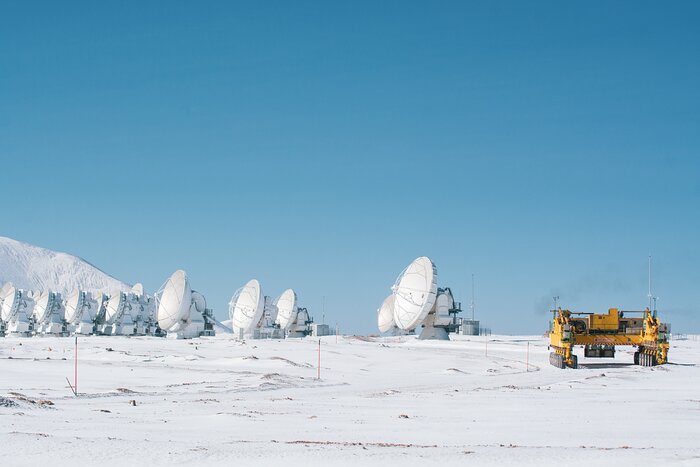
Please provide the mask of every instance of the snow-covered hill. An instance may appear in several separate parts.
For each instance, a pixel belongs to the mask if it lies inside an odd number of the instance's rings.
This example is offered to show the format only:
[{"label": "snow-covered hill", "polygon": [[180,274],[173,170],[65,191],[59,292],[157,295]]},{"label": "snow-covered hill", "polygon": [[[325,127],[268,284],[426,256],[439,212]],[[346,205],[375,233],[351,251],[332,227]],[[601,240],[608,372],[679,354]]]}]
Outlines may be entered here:
[{"label": "snow-covered hill", "polygon": [[77,287],[84,289],[110,291],[118,289],[129,290],[130,286],[112,277],[79,257],[34,246],[5,237],[0,237],[0,285],[10,282],[21,288],[35,290],[50,290],[67,294]]}]

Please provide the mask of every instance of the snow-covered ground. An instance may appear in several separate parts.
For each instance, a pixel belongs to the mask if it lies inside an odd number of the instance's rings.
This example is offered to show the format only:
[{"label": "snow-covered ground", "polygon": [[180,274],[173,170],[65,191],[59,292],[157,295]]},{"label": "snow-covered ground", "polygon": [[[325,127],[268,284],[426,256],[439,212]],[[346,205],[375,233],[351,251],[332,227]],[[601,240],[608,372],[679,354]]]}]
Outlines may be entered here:
[{"label": "snow-covered ground", "polygon": [[450,342],[426,342],[408,338],[323,337],[321,348],[321,380],[317,380],[317,339],[236,342],[225,335],[186,341],[151,338],[84,337],[79,340],[79,397],[73,397],[65,378],[73,378],[73,338],[0,338],[0,461],[5,465],[161,465],[180,464],[221,465],[564,465],[700,465],[700,339],[672,341],[669,365],[647,368],[632,365],[631,349],[619,348],[615,361],[582,359],[580,370],[560,370],[548,365],[547,342],[541,337],[491,337],[457,338]]}]

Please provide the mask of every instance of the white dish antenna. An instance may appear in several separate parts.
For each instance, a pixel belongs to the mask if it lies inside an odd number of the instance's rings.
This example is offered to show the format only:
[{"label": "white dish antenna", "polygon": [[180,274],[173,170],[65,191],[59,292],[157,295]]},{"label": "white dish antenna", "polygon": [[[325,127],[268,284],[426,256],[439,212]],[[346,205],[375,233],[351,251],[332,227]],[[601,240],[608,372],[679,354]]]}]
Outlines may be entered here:
[{"label": "white dish antenna", "polygon": [[232,326],[235,332],[243,331],[248,332],[260,322],[264,309],[264,299],[261,287],[258,281],[253,279],[244,286],[236,291],[229,304],[229,314],[232,321]]},{"label": "white dish antenna", "polygon": [[206,310],[206,306],[207,306],[205,297],[200,293],[196,291],[192,291],[192,300],[196,311],[203,314]]},{"label": "white dish antenna", "polygon": [[296,308],[297,296],[293,289],[287,289],[276,299],[277,315],[275,322],[279,325],[282,330],[286,330],[292,325],[294,320],[296,317]]},{"label": "white dish antenna", "polygon": [[0,289],[0,320],[2,321],[6,321],[2,315],[2,308],[5,298],[6,298],[11,294],[13,287],[12,283],[8,282],[7,281]]},{"label": "white dish antenna", "polygon": [[65,309],[64,316],[67,323],[72,324],[77,324],[81,322],[93,322],[97,317],[99,309],[98,301],[94,300],[90,292],[79,290],[81,289],[75,288],[65,301]]},{"label": "white dish antenna", "polygon": [[144,288],[142,284],[140,283],[136,283],[132,288],[132,293],[140,297],[144,296]]},{"label": "white dish antenna", "polygon": [[95,316],[95,323],[101,323],[105,321],[106,309],[109,299],[109,295],[101,291],[97,291],[93,296],[96,302],[97,306]]},{"label": "white dish antenna", "polygon": [[0,317],[5,322],[10,322],[16,319],[22,319],[21,313],[27,320],[32,314],[35,302],[31,297],[29,293],[10,284],[9,288],[5,290],[5,298],[2,302],[2,308],[0,313]]},{"label": "white dish antenna", "polygon": [[6,282],[0,289],[0,303],[9,295],[11,290],[13,286],[11,282]]},{"label": "white dish antenna", "polygon": [[430,258],[424,256],[416,259],[401,273],[392,289],[395,296],[394,314],[393,315],[396,326],[407,331],[413,330],[422,323],[433,308],[436,300],[437,288],[437,269]]},{"label": "white dish antenna", "polygon": [[36,323],[42,323],[47,320],[50,316],[53,310],[53,304],[54,298],[52,293],[48,291],[44,291],[37,299],[34,307],[33,314]]},{"label": "white dish antenna", "polygon": [[189,322],[190,309],[192,302],[192,293],[186,273],[181,269],[172,274],[161,289],[162,291],[158,297],[157,318],[158,324],[161,329],[175,332],[187,326]]},{"label": "white dish antenna", "polygon": [[2,300],[0,314],[0,318],[5,322],[9,322],[14,313],[12,311],[16,308],[15,303],[18,297],[17,296],[16,290],[12,283],[8,282],[3,287],[1,292],[2,294]]},{"label": "white dish antenna", "polygon": [[378,328],[381,333],[385,333],[396,327],[394,321],[394,316],[395,296],[392,292],[383,302],[381,306],[378,311]]},{"label": "white dish antenna", "polygon": [[168,337],[183,338],[194,338],[202,336],[214,336],[213,328],[206,329],[209,324],[216,323],[223,327],[227,328],[213,318],[213,312],[208,309],[205,297],[196,291],[192,290],[186,273],[182,269],[174,272],[155,295],[156,309],[155,313],[158,325],[161,329],[167,332]]},{"label": "white dish antenna", "polygon": [[64,309],[63,302],[60,293],[45,291],[37,296],[33,312],[34,319],[36,326],[34,330],[36,334],[51,334],[60,335],[63,333]]},{"label": "white dish antenna", "polygon": [[108,324],[116,324],[121,319],[124,314],[125,309],[127,305],[127,297],[125,293],[116,289],[110,296],[107,303],[105,314],[105,322]]},{"label": "white dish antenna", "polygon": [[73,324],[81,320],[82,314],[82,307],[83,297],[81,291],[78,289],[74,289],[72,293],[67,297],[65,304],[65,319],[68,323]]}]

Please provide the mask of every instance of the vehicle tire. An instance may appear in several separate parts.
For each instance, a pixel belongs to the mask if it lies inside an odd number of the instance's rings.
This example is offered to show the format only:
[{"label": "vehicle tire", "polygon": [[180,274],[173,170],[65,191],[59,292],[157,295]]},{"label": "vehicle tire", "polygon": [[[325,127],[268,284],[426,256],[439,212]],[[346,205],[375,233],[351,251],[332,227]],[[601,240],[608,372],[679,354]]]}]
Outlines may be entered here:
[{"label": "vehicle tire", "polygon": [[572,355],[572,363],[571,367],[572,369],[576,369],[578,368],[578,364],[577,357],[576,355]]}]

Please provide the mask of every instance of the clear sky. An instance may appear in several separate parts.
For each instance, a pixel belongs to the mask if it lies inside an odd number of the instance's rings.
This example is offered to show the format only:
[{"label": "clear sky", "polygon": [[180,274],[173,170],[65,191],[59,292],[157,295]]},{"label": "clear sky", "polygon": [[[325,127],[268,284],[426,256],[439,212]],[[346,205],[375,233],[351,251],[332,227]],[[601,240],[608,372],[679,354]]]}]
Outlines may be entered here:
[{"label": "clear sky", "polygon": [[175,269],[183,268],[223,320],[231,294],[252,277],[260,279],[265,293],[274,296],[292,286],[319,323],[325,296],[326,321],[354,333],[376,332],[376,310],[400,271],[416,256],[428,255],[437,263],[440,286],[450,286],[464,305],[470,300],[470,274],[477,277],[477,316],[496,333],[540,333],[546,329],[551,297],[558,293],[562,305],[584,311],[602,311],[609,307],[638,308],[645,306],[647,254],[654,255],[654,292],[674,331],[700,331],[700,4],[696,2],[248,2],[6,2],[0,10],[0,235],[79,255],[120,279],[156,290]]}]

